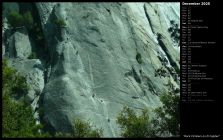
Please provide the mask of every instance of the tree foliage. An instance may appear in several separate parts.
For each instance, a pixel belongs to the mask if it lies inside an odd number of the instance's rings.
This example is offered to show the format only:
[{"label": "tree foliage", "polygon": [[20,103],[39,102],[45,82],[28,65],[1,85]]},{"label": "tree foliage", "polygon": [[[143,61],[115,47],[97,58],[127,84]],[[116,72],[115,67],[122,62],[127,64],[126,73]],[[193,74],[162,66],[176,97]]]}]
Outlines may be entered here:
[{"label": "tree foliage", "polygon": [[171,20],[170,22],[171,26],[172,27],[168,28],[168,32],[170,33],[172,38],[173,38],[176,43],[179,43],[180,37],[180,32],[179,25],[177,23],[176,24],[174,20]]},{"label": "tree foliage", "polygon": [[83,121],[79,119],[75,119],[77,120],[74,120],[73,127],[73,133],[67,133],[57,132],[55,135],[55,137],[60,137],[77,138],[98,138],[102,137],[103,133],[102,129],[93,129],[88,121],[86,122]]},{"label": "tree foliage", "polygon": [[34,21],[32,15],[30,11],[25,12],[24,14],[20,14],[20,13],[15,11],[11,11],[8,15],[7,19],[8,19],[9,24],[14,28],[18,27],[25,26],[29,29],[33,27]]},{"label": "tree foliage", "polygon": [[5,92],[3,95],[3,121],[2,125],[3,129],[3,137],[36,137],[40,136],[38,130],[42,128],[42,126],[40,125],[36,125],[35,119],[33,117],[33,112],[30,106],[27,105],[23,102],[17,102],[11,99],[10,98]]},{"label": "tree foliage", "polygon": [[176,93],[179,91],[173,89],[175,88],[173,86],[170,82],[168,84],[169,88],[169,92],[165,93],[163,93],[160,97],[160,99],[163,105],[162,106],[155,109],[154,111],[156,116],[152,121],[153,126],[154,130],[156,133],[156,135],[169,135],[178,136],[180,132],[180,95]]},{"label": "tree foliage", "polygon": [[16,27],[20,27],[24,25],[24,23],[23,16],[17,12],[15,11],[13,11],[9,13],[8,17],[8,21],[11,26],[15,28]]},{"label": "tree foliage", "polygon": [[137,138],[150,137],[152,136],[151,129],[150,125],[148,112],[147,110],[143,110],[140,116],[137,116],[135,112],[131,109],[126,107],[124,107],[120,114],[119,114],[117,118],[117,122],[120,126],[122,133],[120,134],[124,137],[129,138]]},{"label": "tree foliage", "polygon": [[57,25],[59,27],[65,27],[66,26],[66,22],[62,19],[57,19],[55,20],[54,21],[55,25]]},{"label": "tree foliage", "polygon": [[3,137],[42,137],[49,136],[45,133],[43,134],[39,133],[43,125],[37,124],[33,116],[33,111],[30,106],[26,104],[24,100],[14,100],[14,98],[12,98],[12,95],[17,94],[22,91],[27,90],[27,85],[24,77],[21,76],[16,73],[16,70],[12,69],[13,68],[8,67],[7,62],[4,58],[3,63],[3,93],[2,97],[3,101],[2,112],[3,117],[2,122],[2,131]]},{"label": "tree foliage", "polygon": [[174,86],[170,81],[167,85],[169,88],[169,92],[165,93],[163,93],[160,97],[161,103],[162,101],[162,106],[158,107],[154,110],[155,115],[150,121],[149,119],[148,112],[147,110],[143,110],[140,116],[137,116],[135,112],[131,109],[126,107],[121,111],[117,118],[117,122],[119,125],[121,129],[121,136],[128,138],[133,137],[131,138],[150,137],[172,136],[179,136],[180,126],[180,110],[179,105],[180,97],[178,93],[179,93],[179,89],[174,90]]},{"label": "tree foliage", "polygon": [[26,83],[26,81],[25,77],[21,76],[16,70],[7,66],[7,61],[5,58],[3,61],[3,87],[5,90],[9,90],[12,91],[8,93],[11,95],[17,95],[19,96],[27,91],[29,87],[28,86]]},{"label": "tree foliage", "polygon": [[72,135],[74,136],[72,137],[80,137],[78,138],[87,137],[98,138],[102,136],[102,129],[92,129],[90,123],[88,122],[84,122],[79,119],[78,119],[74,121],[74,131]]},{"label": "tree foliage", "polygon": [[32,15],[30,11],[27,11],[27,12],[23,14],[23,21],[26,27],[28,27],[30,29],[33,27],[34,23],[34,21]]},{"label": "tree foliage", "polygon": [[36,59],[37,57],[36,53],[34,52],[32,52],[28,57],[28,59]]}]

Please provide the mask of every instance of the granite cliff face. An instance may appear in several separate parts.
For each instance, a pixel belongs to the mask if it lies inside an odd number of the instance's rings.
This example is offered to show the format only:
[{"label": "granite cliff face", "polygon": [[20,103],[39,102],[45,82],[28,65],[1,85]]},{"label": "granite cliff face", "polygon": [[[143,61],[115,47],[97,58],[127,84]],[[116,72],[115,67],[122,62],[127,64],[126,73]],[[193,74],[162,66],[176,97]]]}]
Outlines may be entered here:
[{"label": "granite cliff face", "polygon": [[[3,56],[9,59],[10,65],[14,67],[27,78],[27,82],[30,86],[29,92],[25,97],[36,112],[35,117],[42,120],[50,131],[56,131],[70,132],[73,119],[78,118],[89,121],[98,128],[103,128],[103,133],[105,137],[116,137],[120,135],[119,129],[116,122],[117,114],[122,110],[123,106],[127,106],[137,111],[146,107],[152,109],[160,105],[159,95],[168,90],[166,84],[170,81],[175,87],[179,89],[180,50],[177,42],[171,37],[171,33],[167,31],[171,26],[171,20],[179,25],[180,20],[179,13],[180,8],[179,3],[29,3],[4,3],[3,20],[3,40],[2,44],[3,52]],[[25,27],[21,27],[17,29],[12,29],[8,26],[7,19],[7,12],[11,9],[21,11],[31,10],[36,25],[43,33],[43,38],[42,43],[38,42],[32,32]],[[59,26],[54,23],[58,19],[65,22],[64,26]],[[34,51],[37,54],[37,58],[28,58]],[[40,117],[38,113],[40,109],[44,111]]]}]

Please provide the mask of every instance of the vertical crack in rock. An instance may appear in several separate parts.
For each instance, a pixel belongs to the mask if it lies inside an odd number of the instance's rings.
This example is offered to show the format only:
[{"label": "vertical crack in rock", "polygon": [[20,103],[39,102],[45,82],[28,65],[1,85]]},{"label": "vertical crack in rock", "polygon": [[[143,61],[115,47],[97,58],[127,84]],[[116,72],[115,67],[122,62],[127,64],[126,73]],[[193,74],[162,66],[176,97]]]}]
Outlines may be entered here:
[{"label": "vertical crack in rock", "polygon": [[146,17],[150,25],[151,29],[153,33],[154,34],[155,34],[152,24],[150,18],[148,14],[150,13],[147,12],[147,8],[145,3],[143,6]]},{"label": "vertical crack in rock", "polygon": [[174,61],[171,55],[170,54],[170,53],[167,48],[163,41],[163,36],[160,34],[159,33],[157,39],[160,46],[162,48],[166,55],[169,61],[171,66],[177,71],[179,71],[179,68],[177,64],[179,62]]}]

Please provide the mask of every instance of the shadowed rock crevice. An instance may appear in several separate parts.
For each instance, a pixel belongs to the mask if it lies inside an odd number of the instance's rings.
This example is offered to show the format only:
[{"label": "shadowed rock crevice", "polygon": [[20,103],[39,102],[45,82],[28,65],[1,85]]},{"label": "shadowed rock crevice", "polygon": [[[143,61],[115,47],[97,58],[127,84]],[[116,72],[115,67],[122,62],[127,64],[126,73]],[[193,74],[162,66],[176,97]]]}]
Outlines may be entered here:
[{"label": "shadowed rock crevice", "polygon": [[155,34],[155,32],[152,25],[150,18],[148,14],[146,4],[144,4],[143,9],[144,7],[144,11],[146,15],[146,17],[151,27],[153,33]]},{"label": "shadowed rock crevice", "polygon": [[180,71],[179,66],[179,64],[177,65],[178,62],[173,60],[172,56],[171,56],[169,51],[168,50],[166,45],[164,44],[162,35],[158,33],[158,35],[157,39],[161,48],[163,49],[167,56],[167,58],[168,58],[171,65],[178,73]]}]

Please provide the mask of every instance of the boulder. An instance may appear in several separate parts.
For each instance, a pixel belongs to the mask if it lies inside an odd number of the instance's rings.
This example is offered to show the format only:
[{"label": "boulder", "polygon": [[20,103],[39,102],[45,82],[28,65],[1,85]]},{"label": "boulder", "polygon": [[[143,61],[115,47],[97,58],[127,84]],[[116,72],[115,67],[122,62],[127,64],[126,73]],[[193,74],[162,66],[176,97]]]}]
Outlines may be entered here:
[{"label": "boulder", "polygon": [[10,63],[10,65],[16,69],[21,75],[26,77],[26,80],[29,87],[28,93],[25,97],[26,101],[31,104],[32,104],[32,107],[35,111],[35,109],[38,105],[37,106],[38,97],[36,96],[40,96],[44,87],[44,76],[43,67],[40,60],[36,59],[27,60],[19,59],[12,59]]},{"label": "boulder", "polygon": [[26,59],[24,58],[28,58],[32,51],[32,48],[30,43],[29,36],[28,37],[27,32],[25,28],[23,28],[19,30],[22,30],[22,33],[18,31],[15,32],[9,39],[8,50],[9,48],[9,57],[12,58],[12,57]]}]

